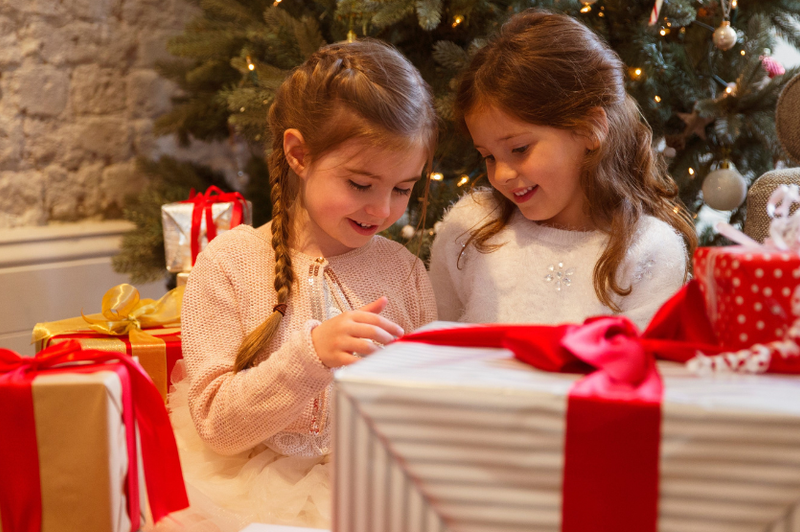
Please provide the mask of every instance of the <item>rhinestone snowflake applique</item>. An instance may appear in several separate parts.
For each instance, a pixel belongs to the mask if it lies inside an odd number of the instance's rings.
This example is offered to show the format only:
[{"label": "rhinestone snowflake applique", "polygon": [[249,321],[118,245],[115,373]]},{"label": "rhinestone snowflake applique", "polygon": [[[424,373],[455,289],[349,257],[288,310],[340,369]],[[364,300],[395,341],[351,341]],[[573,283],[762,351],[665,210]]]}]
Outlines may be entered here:
[{"label": "rhinestone snowflake applique", "polygon": [[575,272],[575,268],[569,268],[565,269],[564,263],[560,261],[556,264],[552,264],[548,266],[548,272],[543,279],[547,282],[555,283],[554,284],[556,291],[561,291],[563,287],[569,287],[572,283],[572,279],[571,279]]}]

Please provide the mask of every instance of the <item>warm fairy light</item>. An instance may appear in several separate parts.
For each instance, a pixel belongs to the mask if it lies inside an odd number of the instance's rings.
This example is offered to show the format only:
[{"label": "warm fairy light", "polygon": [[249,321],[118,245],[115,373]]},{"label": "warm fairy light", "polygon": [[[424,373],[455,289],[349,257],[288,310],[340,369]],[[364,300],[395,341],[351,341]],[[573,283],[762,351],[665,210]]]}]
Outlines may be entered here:
[{"label": "warm fairy light", "polygon": [[255,65],[251,63],[249,64],[248,65],[248,69],[252,71],[255,69]]},{"label": "warm fairy light", "polygon": [[732,94],[733,92],[733,87],[731,86],[727,86],[725,90],[726,94]]},{"label": "warm fairy light", "polygon": [[658,95],[657,94],[654,98],[655,102],[660,103],[661,101],[661,97]]},{"label": "warm fairy light", "polygon": [[636,68],[634,71],[634,73],[637,77],[642,75],[642,69],[640,68]]},{"label": "warm fairy light", "polygon": [[469,177],[466,175],[462,175],[458,183],[457,182],[457,186],[461,187],[469,182]]},{"label": "warm fairy light", "polygon": [[690,176],[694,176],[695,172],[695,170],[693,168],[689,167],[688,170],[688,172]]},{"label": "warm fairy light", "polygon": [[744,56],[746,55],[746,51],[745,50],[741,50],[740,53],[743,57]]},{"label": "warm fairy light", "polygon": [[604,13],[601,11],[602,12],[598,12],[598,17],[602,17],[600,18],[604,17]]},{"label": "warm fairy light", "polygon": [[245,112],[245,107],[241,107],[240,109],[240,113],[241,111],[242,113]]},{"label": "warm fairy light", "polygon": [[463,22],[464,18],[460,15],[456,15],[453,20],[452,27],[454,28],[456,27]]},{"label": "warm fairy light", "polygon": [[738,5],[738,1],[736,0],[732,0],[731,7],[731,9],[737,9]]},{"label": "warm fairy light", "polygon": [[584,5],[580,10],[581,13],[586,13],[590,12],[592,8],[591,7],[590,5]]},{"label": "warm fairy light", "polygon": [[666,28],[662,28],[659,32],[661,36],[665,36],[667,35],[667,31]]},{"label": "warm fairy light", "polygon": [[430,179],[436,181],[442,181],[444,177],[442,173],[436,172],[435,172],[431,174]]},{"label": "warm fairy light", "polygon": [[275,0],[273,3],[273,7],[278,6],[278,4],[283,0]]}]

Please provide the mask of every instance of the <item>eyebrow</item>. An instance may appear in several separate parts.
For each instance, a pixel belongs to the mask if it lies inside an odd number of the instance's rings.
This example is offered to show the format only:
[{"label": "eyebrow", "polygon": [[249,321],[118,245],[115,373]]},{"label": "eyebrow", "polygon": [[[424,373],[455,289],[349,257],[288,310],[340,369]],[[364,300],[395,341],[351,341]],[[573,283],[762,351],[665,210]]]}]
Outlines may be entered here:
[{"label": "eyebrow", "polygon": [[[380,176],[371,173],[363,170],[345,167],[345,171],[346,170],[351,173],[361,175],[368,178],[380,180]],[[415,182],[419,181],[421,178],[421,176],[414,176],[400,182],[400,183]]]}]

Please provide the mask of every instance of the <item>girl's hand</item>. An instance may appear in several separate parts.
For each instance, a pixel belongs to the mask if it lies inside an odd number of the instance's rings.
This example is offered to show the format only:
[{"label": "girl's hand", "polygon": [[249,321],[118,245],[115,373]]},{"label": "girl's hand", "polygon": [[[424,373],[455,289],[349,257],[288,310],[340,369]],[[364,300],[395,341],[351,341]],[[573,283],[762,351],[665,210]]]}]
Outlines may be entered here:
[{"label": "girl's hand", "polygon": [[385,344],[404,334],[403,328],[378,314],[384,310],[389,300],[385,297],[381,297],[358,310],[345,312],[320,324],[312,330],[311,336],[317,355],[322,363],[329,368],[347,365],[357,361],[360,357],[353,354],[368,355],[379,349],[372,341]]}]

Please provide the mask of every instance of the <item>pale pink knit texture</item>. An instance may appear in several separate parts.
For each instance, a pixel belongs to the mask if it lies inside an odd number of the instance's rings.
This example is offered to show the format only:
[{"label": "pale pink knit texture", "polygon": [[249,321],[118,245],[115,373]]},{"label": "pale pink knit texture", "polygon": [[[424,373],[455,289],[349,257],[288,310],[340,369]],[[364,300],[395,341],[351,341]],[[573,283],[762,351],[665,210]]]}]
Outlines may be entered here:
[{"label": "pale pink knit texture", "polygon": [[196,427],[202,439],[220,454],[233,454],[252,448],[261,442],[292,441],[301,448],[304,440],[325,439],[317,454],[325,453],[329,436],[329,388],[333,372],[321,363],[314,350],[310,332],[319,322],[320,299],[317,281],[320,269],[325,270],[354,310],[382,296],[388,296],[388,305],[381,315],[399,324],[407,333],[436,319],[436,305],[424,264],[400,245],[376,235],[366,245],[342,255],[321,260],[293,251],[291,256],[295,278],[287,310],[276,335],[259,355],[258,365],[237,374],[232,371],[235,356],[243,339],[270,315],[277,299],[273,285],[275,261],[268,226],[259,230],[243,225],[217,237],[199,256],[187,283],[182,310],[182,344],[189,382],[189,407]]}]

